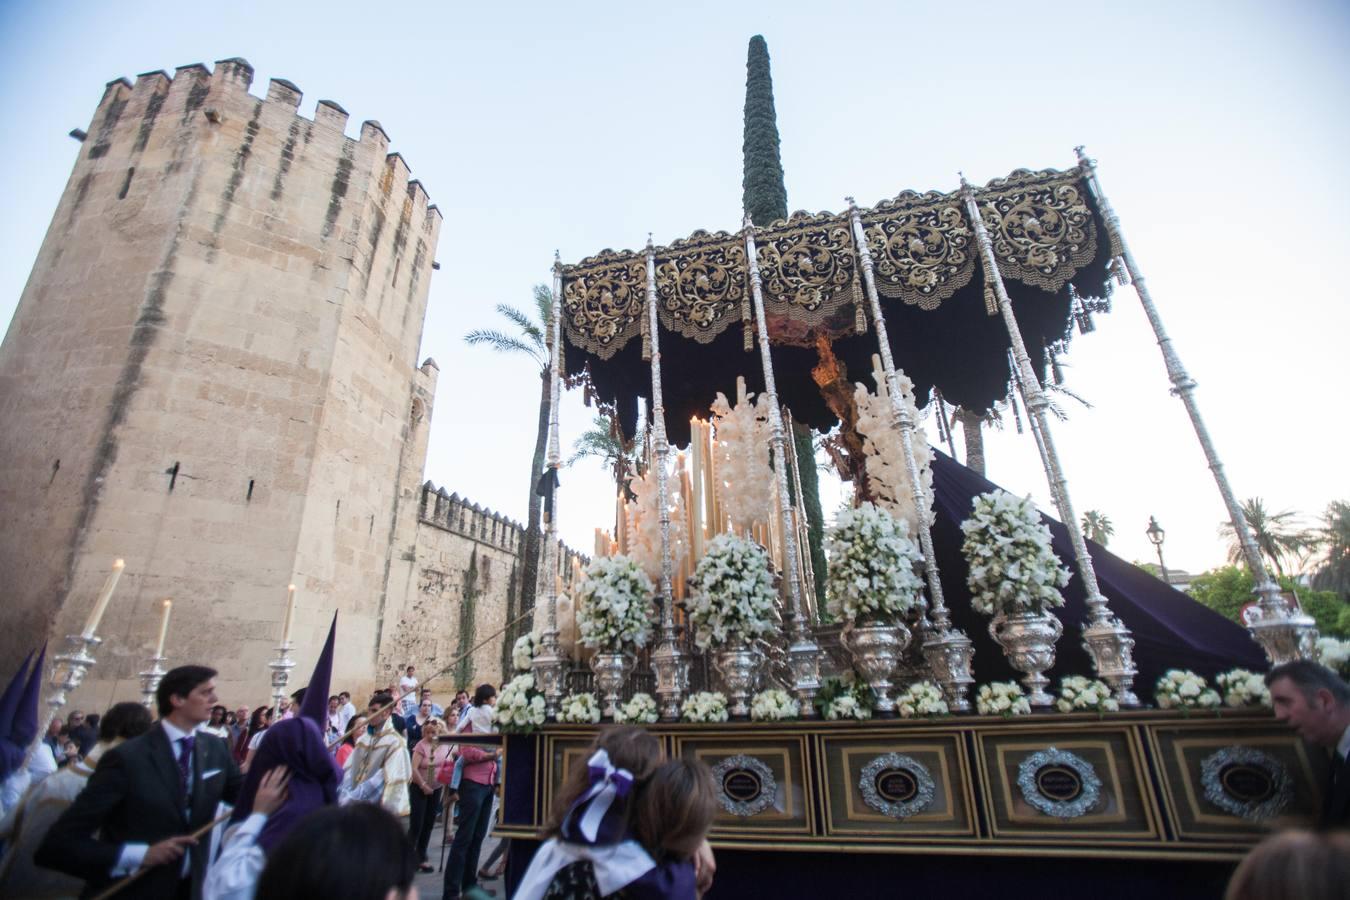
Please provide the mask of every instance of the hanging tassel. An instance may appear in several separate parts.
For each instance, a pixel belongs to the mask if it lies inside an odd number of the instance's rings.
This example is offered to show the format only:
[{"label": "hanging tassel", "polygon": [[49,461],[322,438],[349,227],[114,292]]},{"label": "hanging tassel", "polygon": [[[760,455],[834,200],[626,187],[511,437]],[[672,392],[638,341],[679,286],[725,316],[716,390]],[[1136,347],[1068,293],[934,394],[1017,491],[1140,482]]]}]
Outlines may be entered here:
[{"label": "hanging tassel", "polygon": [[747,292],[742,299],[743,345],[744,352],[751,352],[754,347],[754,332],[751,313],[751,306],[749,294]]},{"label": "hanging tassel", "polygon": [[946,418],[943,399],[940,392],[935,387],[934,392],[934,396],[937,403],[937,412],[936,419],[939,441],[945,443],[949,443],[949,430],[946,426]]},{"label": "hanging tassel", "polygon": [[864,334],[867,330],[867,320],[864,305],[864,295],[858,273],[855,267],[852,280],[852,298],[855,309],[855,321],[854,325],[856,334]]},{"label": "hanging tassel", "polygon": [[642,341],[642,360],[645,362],[650,362],[652,355],[652,347],[649,321],[647,316],[644,311],[640,323],[640,330]]},{"label": "hanging tassel", "polygon": [[1062,385],[1064,381],[1063,371],[1059,361],[1057,350],[1055,346],[1051,346],[1048,351],[1054,382],[1057,385]]},{"label": "hanging tassel", "polygon": [[995,293],[990,285],[986,283],[984,287],[984,300],[987,314],[991,316],[998,315],[999,309],[997,299]]},{"label": "hanging tassel", "polygon": [[1023,434],[1023,427],[1016,396],[1015,385],[1010,381],[1008,386],[1010,407],[1015,421],[1017,434]]}]

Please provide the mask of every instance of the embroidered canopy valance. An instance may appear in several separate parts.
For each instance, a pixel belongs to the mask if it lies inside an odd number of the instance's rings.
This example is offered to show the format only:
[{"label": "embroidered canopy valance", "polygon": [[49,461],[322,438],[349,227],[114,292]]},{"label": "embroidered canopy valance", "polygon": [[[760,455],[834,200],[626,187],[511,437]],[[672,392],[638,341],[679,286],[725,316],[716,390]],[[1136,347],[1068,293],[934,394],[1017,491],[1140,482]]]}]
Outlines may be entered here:
[{"label": "embroidered canopy valance", "polygon": [[[982,411],[1007,394],[1009,339],[981,277],[973,227],[959,192],[906,192],[859,213],[896,362],[914,381],[921,403],[935,385],[949,402]],[[819,361],[817,345],[824,340],[855,382],[869,373],[876,340],[870,330],[850,212],[802,214],[753,230],[779,397],[799,420],[823,430],[836,423],[810,373]],[[1081,168],[1064,171],[1017,171],[974,191],[1020,326],[1033,354],[1066,339],[1080,298],[1104,295],[1109,260],[1119,252],[1107,238]],[[758,361],[744,352],[752,349],[753,324],[745,233],[699,233],[654,250],[656,299],[668,435],[675,444],[687,442],[689,417],[704,414],[717,392],[733,394],[737,376],[745,376],[755,392],[763,387]],[[639,400],[650,398],[646,251],[606,251],[561,268],[565,371],[585,381],[596,399],[615,410],[626,435],[634,432]]]}]

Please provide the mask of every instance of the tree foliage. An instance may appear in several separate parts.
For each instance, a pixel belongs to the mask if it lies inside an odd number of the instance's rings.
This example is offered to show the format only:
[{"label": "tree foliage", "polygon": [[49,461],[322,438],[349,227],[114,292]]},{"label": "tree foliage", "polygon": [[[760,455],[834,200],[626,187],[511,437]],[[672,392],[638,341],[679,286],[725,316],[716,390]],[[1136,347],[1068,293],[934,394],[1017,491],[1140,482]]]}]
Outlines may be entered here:
[{"label": "tree foliage", "polygon": [[1114,533],[1114,527],[1109,517],[1097,510],[1086,510],[1083,515],[1081,521],[1081,530],[1086,538],[1104,546],[1108,544],[1110,538]]},{"label": "tree foliage", "polygon": [[1322,525],[1313,532],[1319,563],[1312,580],[1313,587],[1323,590],[1334,591],[1344,598],[1350,598],[1350,504],[1342,500],[1330,503],[1321,518]]},{"label": "tree foliage", "polygon": [[748,44],[746,95],[744,111],[743,160],[743,208],[754,224],[762,226],[787,217],[787,201],[784,174],[781,162],[779,133],[777,126],[768,48],[763,36],[755,35]]},{"label": "tree foliage", "polygon": [[[1256,599],[1253,593],[1254,579],[1245,567],[1228,566],[1195,576],[1188,591],[1195,600],[1234,621],[1241,623],[1240,613],[1243,606]],[[1350,637],[1350,604],[1333,592],[1316,590],[1297,585],[1292,578],[1282,577],[1277,579],[1283,589],[1296,591],[1304,611],[1313,618],[1322,634],[1339,637]]]},{"label": "tree foliage", "polygon": [[[513,621],[523,613],[533,609],[537,592],[540,540],[541,499],[535,489],[543,470],[548,436],[550,343],[548,330],[552,312],[552,291],[547,285],[539,284],[532,289],[536,318],[509,304],[498,304],[495,311],[515,327],[513,331],[497,329],[475,329],[464,337],[470,346],[486,346],[496,352],[526,356],[538,367],[541,389],[537,418],[536,442],[531,462],[528,485],[527,519],[523,551],[518,608],[508,596],[507,621]],[[530,623],[526,621],[507,630],[502,651],[503,671],[510,671],[510,654],[515,638],[531,629]]]},{"label": "tree foliage", "polygon": [[[1290,510],[1273,513],[1268,511],[1260,497],[1252,497],[1242,503],[1242,511],[1263,559],[1273,567],[1277,575],[1282,576],[1296,568],[1298,561],[1313,541],[1313,536],[1298,523],[1297,514]],[[1231,521],[1220,524],[1220,534],[1229,540],[1228,560],[1236,565],[1245,561],[1241,545]]]}]

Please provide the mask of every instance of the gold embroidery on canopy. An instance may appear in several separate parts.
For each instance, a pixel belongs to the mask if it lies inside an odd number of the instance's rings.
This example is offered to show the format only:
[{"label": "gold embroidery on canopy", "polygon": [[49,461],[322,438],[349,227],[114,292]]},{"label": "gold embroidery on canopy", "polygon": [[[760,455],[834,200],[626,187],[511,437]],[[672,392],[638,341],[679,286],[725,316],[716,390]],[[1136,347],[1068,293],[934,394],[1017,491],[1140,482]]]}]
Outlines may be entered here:
[{"label": "gold embroidery on canopy", "polygon": [[976,195],[981,213],[991,237],[998,266],[1004,278],[1013,278],[1052,293],[1060,291],[1081,268],[1090,263],[1097,253],[1096,224],[1090,212],[1080,179],[1081,171],[1076,168],[1067,172],[1018,170],[1006,178],[993,180]]},{"label": "gold embroidery on canopy", "polygon": [[627,252],[620,254],[607,251],[563,271],[563,324],[569,341],[574,345],[603,359],[611,359],[639,330],[643,315],[646,281],[645,257]]},{"label": "gold embroidery on canopy", "polygon": [[739,237],[720,232],[712,236],[702,231],[694,233],[689,239],[656,250],[656,281],[659,320],[664,327],[700,343],[709,343],[738,318],[747,293],[744,244]]},{"label": "gold embroidery on canopy", "polygon": [[972,233],[967,224],[958,197],[934,192],[920,194],[906,191],[893,200],[884,201],[862,216],[864,231],[873,260],[876,285],[880,294],[926,310],[933,310],[969,283],[974,271],[975,254],[971,244]]},{"label": "gold embroidery on canopy", "polygon": [[756,233],[757,252],[768,312],[772,315],[784,315],[812,326],[826,322],[842,307],[853,302],[851,287],[855,266],[855,255],[848,218],[824,212],[814,216],[796,212],[788,221]]}]

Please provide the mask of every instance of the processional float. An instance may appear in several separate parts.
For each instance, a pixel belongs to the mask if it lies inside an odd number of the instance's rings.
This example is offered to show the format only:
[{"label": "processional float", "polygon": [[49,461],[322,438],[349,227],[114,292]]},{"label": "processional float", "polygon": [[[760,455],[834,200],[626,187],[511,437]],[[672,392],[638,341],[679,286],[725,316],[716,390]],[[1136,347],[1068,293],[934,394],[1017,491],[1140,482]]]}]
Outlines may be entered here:
[{"label": "processional float", "polygon": [[[689,686],[691,651],[676,614],[668,468],[671,444],[690,444],[715,395],[733,395],[740,380],[769,404],[770,446],[778,520],[774,535],[781,578],[789,685],[807,716],[820,683],[819,602],[802,576],[809,563],[793,456],[784,417],[826,432],[840,420],[822,388],[829,371],[863,373],[878,354],[912,496],[928,597],[919,625],[923,659],[953,712],[968,711],[974,649],[969,638],[952,624],[931,534],[931,506],[915,451],[916,417],[903,400],[900,378],[909,377],[921,404],[933,388],[952,404],[979,411],[1015,392],[1022,398],[1060,520],[1066,524],[1088,608],[1081,636],[1097,673],[1123,707],[1137,706],[1133,637],[1103,594],[1076,515],[1048,417],[1041,373],[1074,329],[1092,330],[1091,314],[1108,309],[1112,282],[1133,286],[1156,336],[1173,390],[1184,404],[1255,579],[1258,602],[1247,627],[1272,664],[1316,656],[1313,620],[1286,601],[1265,566],[1197,407],[1194,381],[1185,371],[1098,179],[1094,162],[1079,147],[1071,170],[1018,171],[977,188],[963,179],[955,192],[904,193],[864,210],[851,199],[845,213],[800,214],[761,228],[746,220],[739,234],[696,232],[686,239],[636,252],[606,250],[570,265],[554,262],[550,332],[550,403],[542,573],[558,570],[559,395],[564,384],[583,387],[629,440],[635,437],[640,403],[646,407],[660,527],[659,638],[650,654],[662,719],[676,719]],[[552,719],[565,691],[567,660],[559,641],[557,579],[544,577],[544,625],[532,668]]]}]

